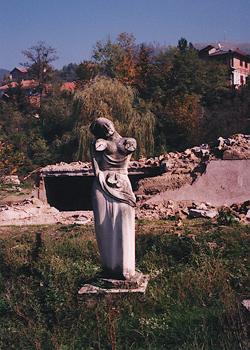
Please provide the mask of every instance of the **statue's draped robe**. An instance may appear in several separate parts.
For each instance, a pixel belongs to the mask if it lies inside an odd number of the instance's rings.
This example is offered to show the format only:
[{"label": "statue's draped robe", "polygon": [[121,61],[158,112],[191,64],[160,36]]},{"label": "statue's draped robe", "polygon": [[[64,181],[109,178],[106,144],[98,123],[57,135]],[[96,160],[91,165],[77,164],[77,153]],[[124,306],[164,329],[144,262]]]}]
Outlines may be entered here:
[{"label": "statue's draped robe", "polygon": [[96,176],[93,186],[92,195],[93,206],[95,222],[95,229],[98,246],[100,253],[101,265],[112,272],[120,274],[125,278],[129,278],[135,274],[135,198],[128,175],[127,169],[131,154],[125,150],[121,153],[116,150],[112,153],[106,146],[107,142],[106,140],[94,138],[91,145],[91,152],[93,168]]}]

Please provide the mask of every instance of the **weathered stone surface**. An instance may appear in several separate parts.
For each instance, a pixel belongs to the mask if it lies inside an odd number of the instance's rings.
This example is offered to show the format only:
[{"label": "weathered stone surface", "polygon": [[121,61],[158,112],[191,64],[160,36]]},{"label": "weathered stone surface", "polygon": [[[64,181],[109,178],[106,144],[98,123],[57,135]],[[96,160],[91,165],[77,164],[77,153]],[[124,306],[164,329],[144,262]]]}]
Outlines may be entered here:
[{"label": "weathered stone surface", "polygon": [[249,135],[237,134],[226,139],[219,137],[216,143],[214,149],[216,153],[216,149],[217,150],[222,152],[222,159],[228,160],[231,159],[250,159],[250,142]]},{"label": "weathered stone surface", "polygon": [[238,160],[243,159],[245,158],[244,153],[245,152],[240,152],[239,150],[231,149],[227,149],[229,150],[225,150],[223,154],[223,159],[226,160]]},{"label": "weathered stone surface", "polygon": [[249,222],[250,221],[250,208],[246,214],[246,218]]},{"label": "weathered stone surface", "polygon": [[123,281],[125,280],[121,280],[102,278],[95,278],[84,285],[78,292],[78,299],[81,300],[81,297],[87,294],[92,294],[105,293],[109,294],[124,293],[145,293],[148,284],[149,276],[146,276],[141,273],[136,271],[133,277],[129,280]]},{"label": "weathered stone surface", "polygon": [[92,139],[90,151],[95,178],[92,190],[92,199],[95,223],[95,230],[100,256],[102,268],[112,276],[121,276],[126,279],[130,280],[135,273],[135,213],[136,199],[130,182],[128,176],[128,165],[131,157],[136,148],[136,140],[132,138],[127,138],[123,137],[116,131],[113,122],[105,118],[98,118],[90,125],[90,130],[95,137]]},{"label": "weathered stone surface", "polygon": [[194,200],[202,202],[210,202],[215,206],[220,206],[224,204],[231,205],[235,202],[241,203],[249,199],[250,187],[250,160],[237,160],[233,161],[229,160],[219,160],[215,161],[210,161],[207,166],[204,174],[198,177],[196,181],[191,185],[185,185],[175,190],[168,190],[155,196],[148,200],[149,203],[152,203],[171,199],[179,201],[184,200]]},{"label": "weathered stone surface", "polygon": [[217,210],[213,209],[190,209],[189,213],[189,217],[194,218],[200,217],[209,218],[213,218],[217,216],[218,214]]},{"label": "weathered stone surface", "polygon": [[[231,205],[234,204],[240,208],[232,209],[245,219],[245,215],[250,208],[250,204],[245,203],[249,198],[248,175],[250,171],[245,159],[250,159],[250,135],[237,134],[225,139],[221,136],[214,145],[202,145],[187,149],[183,152],[173,152],[153,158],[140,157],[138,161],[132,160],[128,166],[128,171],[131,179],[135,176],[134,186],[137,203],[137,208],[136,217],[141,218],[145,215],[149,218],[159,218],[174,217],[177,210],[165,205],[168,200],[172,198],[177,201],[184,200],[191,201],[195,199],[200,202],[206,202],[208,201],[217,206],[225,204]],[[40,182],[34,191],[34,195],[46,203],[46,193],[45,182],[46,178],[58,178],[89,177],[89,184],[92,184],[91,180],[94,176],[91,163],[75,162],[70,164],[62,163],[48,166],[39,170],[40,174]],[[156,201],[164,203],[164,207],[156,206],[149,209],[141,208],[141,205],[156,195],[160,195]],[[218,170],[215,170],[211,179],[209,173],[214,160],[223,159],[227,158],[231,153],[230,160],[222,160],[226,163],[218,163]],[[165,197],[166,191],[174,195]],[[242,158],[242,160],[235,160],[231,158],[234,157]],[[185,213],[187,208],[181,208]],[[227,168],[223,174],[224,168]]]}]

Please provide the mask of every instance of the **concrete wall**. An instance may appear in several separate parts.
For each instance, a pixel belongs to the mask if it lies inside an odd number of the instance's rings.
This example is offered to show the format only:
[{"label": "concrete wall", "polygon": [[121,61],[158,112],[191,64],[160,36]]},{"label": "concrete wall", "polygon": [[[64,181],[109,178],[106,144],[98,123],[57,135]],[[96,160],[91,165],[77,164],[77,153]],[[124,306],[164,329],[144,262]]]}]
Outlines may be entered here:
[{"label": "concrete wall", "polygon": [[190,200],[202,202],[209,202],[215,206],[221,206],[225,204],[230,205],[234,203],[242,203],[245,201],[250,199],[250,160],[219,160],[215,161],[212,161],[208,164],[205,172],[191,185],[186,185],[176,190],[167,191],[151,198],[148,202],[154,202],[170,200],[180,201],[181,200]]}]

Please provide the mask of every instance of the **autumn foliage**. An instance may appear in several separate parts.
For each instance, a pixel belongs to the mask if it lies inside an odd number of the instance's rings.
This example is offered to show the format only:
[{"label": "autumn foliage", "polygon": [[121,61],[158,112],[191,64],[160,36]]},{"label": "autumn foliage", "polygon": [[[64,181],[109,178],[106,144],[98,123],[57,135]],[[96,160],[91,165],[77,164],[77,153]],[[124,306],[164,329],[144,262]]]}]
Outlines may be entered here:
[{"label": "autumn foliage", "polygon": [[[105,41],[98,41],[93,47],[91,60],[84,60],[78,65],[71,63],[60,71],[54,70],[50,64],[57,58],[55,49],[40,42],[23,53],[28,60],[24,65],[31,77],[35,79],[39,88],[27,90],[20,83],[14,88],[10,87],[0,102],[0,153],[1,173],[12,173],[23,169],[27,173],[37,167],[56,162],[69,162],[89,159],[89,144],[92,136],[89,131],[89,125],[94,119],[101,117],[111,118],[120,134],[137,138],[138,148],[134,155],[136,158],[156,156],[174,150],[183,150],[191,146],[212,141],[219,136],[227,137],[236,133],[250,134],[250,89],[248,84],[234,91],[230,85],[230,72],[224,63],[208,63],[200,59],[198,51],[185,38],[181,38],[176,47],[163,47],[144,43],[136,46],[134,34],[120,33],[113,41],[110,37]],[[67,91],[63,89],[65,78],[68,82],[74,80],[74,91]],[[39,93],[39,104],[31,103]]]}]

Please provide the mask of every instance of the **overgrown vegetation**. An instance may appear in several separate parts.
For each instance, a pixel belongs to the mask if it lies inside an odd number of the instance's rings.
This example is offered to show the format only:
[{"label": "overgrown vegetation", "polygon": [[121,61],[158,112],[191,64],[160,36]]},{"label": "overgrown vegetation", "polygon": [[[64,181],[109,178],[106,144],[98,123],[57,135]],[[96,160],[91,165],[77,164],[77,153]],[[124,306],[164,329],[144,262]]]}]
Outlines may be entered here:
[{"label": "overgrown vegetation", "polygon": [[[60,71],[53,70],[50,63],[57,59],[56,50],[42,42],[23,52],[28,60],[24,65],[28,68],[28,76],[37,80],[32,89],[23,86],[20,81],[14,88],[10,86],[4,98],[0,100],[0,142],[11,150],[9,160],[16,172],[25,174],[37,167],[61,161],[68,162],[82,160],[89,160],[89,143],[91,136],[88,127],[93,118],[104,115],[114,121],[118,129],[123,135],[137,138],[138,148],[135,157],[142,155],[147,157],[156,156],[171,150],[183,151],[187,147],[212,142],[219,136],[228,137],[236,133],[250,134],[250,84],[235,90],[230,86],[230,72],[224,63],[207,63],[200,58],[197,50],[182,37],[179,41],[177,47],[158,48],[144,44],[136,46],[134,35],[122,32],[113,42],[110,38],[105,42],[98,41],[94,46],[91,60],[85,61],[78,65],[71,63]],[[61,91],[62,84],[67,81],[76,79],[76,92]],[[16,162],[16,156],[24,157],[21,163]]]},{"label": "overgrown vegetation", "polygon": [[242,300],[249,298],[250,288],[249,269],[250,227],[233,224],[224,227],[209,220],[196,219],[191,221],[186,221],[183,226],[177,227],[174,221],[137,221],[136,252],[138,269],[151,276],[145,295],[128,294],[124,295],[85,295],[81,301],[77,300],[77,292],[83,284],[99,270],[99,256],[93,227],[76,225],[66,226],[0,227],[0,291],[0,349],[7,349],[156,349],[249,349],[250,344],[249,313],[241,304]]}]

